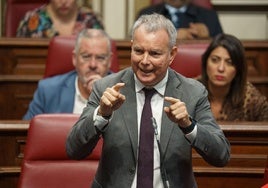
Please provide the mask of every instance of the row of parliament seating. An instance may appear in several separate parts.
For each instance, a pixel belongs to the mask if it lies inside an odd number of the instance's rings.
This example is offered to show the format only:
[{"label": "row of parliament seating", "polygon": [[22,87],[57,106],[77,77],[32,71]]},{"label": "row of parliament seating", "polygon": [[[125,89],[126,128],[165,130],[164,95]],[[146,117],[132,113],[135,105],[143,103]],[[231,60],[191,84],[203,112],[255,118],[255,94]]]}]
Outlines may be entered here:
[{"label": "row of parliament seating", "polygon": [[[75,39],[74,37],[66,37],[58,36],[51,39],[49,44],[44,77],[48,77],[64,73],[73,69],[74,69],[72,62],[72,51],[74,47]],[[201,43],[178,43],[178,52],[175,58],[170,66],[172,68],[181,74],[187,77],[194,78],[198,77],[201,73],[201,63],[202,65],[201,57],[207,48],[210,43],[205,43],[199,42]],[[112,41],[112,51],[113,53],[111,65],[111,70],[114,72],[119,72],[120,68],[118,61],[118,53],[115,41]]]},{"label": "row of parliament seating", "polygon": [[[53,188],[60,187],[88,187],[91,183],[94,177],[97,167],[101,152],[102,144],[101,139],[92,154],[85,159],[77,161],[68,159],[65,150],[65,143],[67,135],[71,128],[78,119],[80,115],[70,114],[43,114],[35,117],[30,122],[26,144],[24,151],[24,156],[21,167],[21,171],[18,183],[19,188],[49,187]],[[244,184],[244,187],[250,188],[254,185],[261,186],[266,179],[263,178],[264,172],[265,164],[259,160],[265,155],[265,163],[267,159],[267,153],[268,146],[267,139],[258,141],[257,136],[251,135],[247,138],[246,133],[242,130],[246,127],[238,128],[239,124],[234,127],[230,124],[221,124],[222,127],[230,142],[233,149],[230,162],[225,168],[214,168],[205,163],[204,160],[194,154],[193,162],[195,174],[199,187],[217,187],[221,184],[222,188],[227,188],[239,187]],[[265,121],[265,132],[263,137],[268,134],[267,123]],[[258,131],[259,127],[253,123],[251,125],[257,127],[256,131],[262,134]],[[238,143],[241,149],[236,148]],[[233,129],[230,133],[230,125]],[[258,159],[259,164],[255,164]],[[240,162],[236,161],[239,157]],[[237,164],[233,164],[235,160]],[[244,149],[247,147],[248,151]],[[237,134],[235,136],[231,134]],[[260,146],[262,146],[262,152]],[[249,157],[248,153],[251,153]]]},{"label": "row of parliament seating", "polygon": [[[53,115],[39,115],[33,122],[17,120],[0,121],[0,151],[3,151],[0,157],[0,187],[4,187],[13,188],[17,187],[18,181],[20,177],[20,184],[29,182],[27,179],[28,175],[32,177],[31,171],[46,169],[39,166],[41,164],[40,160],[47,162],[44,157],[52,161],[59,160],[54,166],[58,171],[56,164],[66,162],[71,162],[71,160],[66,160],[64,140],[66,139],[66,135],[70,129],[70,123],[74,123],[78,117],[74,115],[65,114]],[[223,168],[212,167],[205,162],[197,153],[193,151],[193,169],[199,188],[213,187],[222,188],[235,188],[239,187],[254,188],[260,188],[267,180],[264,182],[264,170],[267,165],[268,141],[268,122],[218,122],[231,144],[231,159],[227,166]],[[25,169],[20,170],[22,165],[26,165]],[[38,181],[42,181],[42,177],[39,177]],[[89,183],[91,179],[84,179]],[[33,143],[28,143],[32,140],[36,141]],[[43,176],[49,176],[43,172]],[[54,179],[50,181],[58,183]],[[90,163],[94,163],[94,161],[87,161]],[[54,147],[59,147],[58,151]],[[96,148],[100,148],[101,144]],[[65,120],[65,123],[60,123]],[[24,157],[27,159],[24,162]],[[81,164],[77,163],[78,167]],[[61,168],[62,164],[58,166]],[[78,161],[72,161],[75,163]],[[37,167],[32,169],[31,167]],[[35,126],[30,128],[30,126]],[[21,180],[25,178],[26,180]],[[55,139],[56,134],[57,138]]]},{"label": "row of parliament seating", "polygon": [[[64,73],[73,69],[74,69],[72,62],[72,52],[74,48],[75,38],[73,37],[66,37],[58,36],[51,39],[49,45],[44,77],[48,77]],[[185,44],[180,44],[178,47],[178,53],[171,65],[173,69],[187,77],[196,77],[201,74],[201,56],[207,47],[209,45],[205,43],[201,43],[199,44],[191,44],[193,45]],[[111,70],[114,72],[118,72],[119,68],[117,51],[115,42],[112,40],[112,49],[113,55],[111,65]]]},{"label": "row of parliament seating", "polygon": [[[70,40],[63,37],[56,37],[52,40],[38,39],[29,40],[24,38],[1,38],[0,41],[0,100],[0,105],[4,107],[0,111],[0,119],[20,119],[26,112],[38,82],[41,78],[46,77],[51,75],[60,73],[58,69],[65,71],[74,67],[71,62],[72,50],[75,40]],[[268,45],[267,41],[242,41],[246,51],[246,59],[248,66],[248,78],[264,95],[268,96],[268,66],[267,62],[268,54]],[[171,66],[180,73],[188,77],[195,77],[201,73],[201,55],[205,50],[209,42],[208,40],[196,41],[183,41],[178,44],[178,53]],[[129,40],[115,40],[113,44],[114,58],[112,65],[114,72],[121,70],[130,66],[130,53],[131,49]]]}]

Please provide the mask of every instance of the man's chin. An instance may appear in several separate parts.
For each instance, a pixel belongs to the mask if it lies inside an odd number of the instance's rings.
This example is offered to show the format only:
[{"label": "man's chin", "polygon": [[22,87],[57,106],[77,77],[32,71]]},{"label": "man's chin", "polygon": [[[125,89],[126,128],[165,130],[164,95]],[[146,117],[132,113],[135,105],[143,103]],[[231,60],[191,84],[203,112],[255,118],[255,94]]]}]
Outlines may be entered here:
[{"label": "man's chin", "polygon": [[153,83],[154,79],[152,77],[144,76],[138,76],[139,81],[144,85],[148,86],[155,85]]}]

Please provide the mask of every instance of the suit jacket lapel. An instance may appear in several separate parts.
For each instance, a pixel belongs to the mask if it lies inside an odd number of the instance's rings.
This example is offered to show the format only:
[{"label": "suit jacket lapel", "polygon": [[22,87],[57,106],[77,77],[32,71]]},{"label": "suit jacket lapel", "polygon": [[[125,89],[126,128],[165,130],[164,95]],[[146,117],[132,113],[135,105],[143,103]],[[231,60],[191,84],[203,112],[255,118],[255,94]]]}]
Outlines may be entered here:
[{"label": "suit jacket lapel", "polygon": [[[164,111],[163,110],[161,129],[161,133],[160,138],[161,148],[164,154],[166,153],[167,146],[170,138],[170,136],[174,129],[176,125],[177,127],[176,123],[171,122],[171,121],[168,117]],[[165,96],[168,96],[180,99],[182,95],[182,93],[179,89],[180,83],[181,83],[179,79],[177,77],[174,72],[169,69],[169,75],[167,83],[165,92]],[[170,103],[164,101],[164,106],[170,106]]]},{"label": "suit jacket lapel", "polygon": [[124,104],[121,108],[122,112],[123,116],[122,117],[125,123],[124,123],[129,134],[129,136],[132,146],[134,156],[136,160],[134,161],[137,161],[137,156],[138,136],[138,129],[137,124],[138,126],[137,119],[137,110],[135,107],[137,106],[135,90],[135,85],[133,72],[130,68],[122,78],[122,83],[123,81],[125,85],[121,90],[122,94],[124,94],[126,98],[126,100]]},{"label": "suit jacket lapel", "polygon": [[60,99],[59,108],[63,110],[64,111],[72,113],[73,112],[74,102],[75,86],[74,87],[75,82],[76,74],[74,74],[70,76],[63,85],[61,89],[61,95]]}]

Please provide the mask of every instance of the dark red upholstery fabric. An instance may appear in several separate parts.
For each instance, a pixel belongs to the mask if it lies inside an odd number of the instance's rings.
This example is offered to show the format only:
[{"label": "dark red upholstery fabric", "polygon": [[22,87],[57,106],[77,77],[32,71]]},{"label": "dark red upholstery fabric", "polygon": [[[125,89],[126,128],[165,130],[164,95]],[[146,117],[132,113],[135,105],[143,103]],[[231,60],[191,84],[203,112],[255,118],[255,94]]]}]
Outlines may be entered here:
[{"label": "dark red upholstery fabric", "polygon": [[42,114],[34,117],[31,121],[28,133],[21,173],[18,186],[20,188],[56,188],[60,187],[69,188],[77,187],[81,188],[85,187],[86,188],[90,187],[95,175],[101,153],[102,143],[101,139],[91,155],[89,155],[86,159],[77,161],[75,160],[70,160],[67,156],[65,149],[65,144],[67,136],[70,130],[79,117],[79,115],[71,114]]},{"label": "dark red upholstery fabric", "polygon": [[[50,77],[55,75],[62,74],[74,69],[74,67],[72,61],[72,52],[74,48],[75,44],[75,36],[56,36],[58,37],[53,37],[50,41],[47,58],[44,77]],[[112,40],[112,49],[113,55],[111,65],[111,70],[114,72],[118,72],[119,68],[117,51],[116,42]]]},{"label": "dark red upholstery fabric", "polygon": [[267,157],[267,161],[264,173],[264,177],[263,184],[264,184],[262,188],[268,188],[268,155]]},{"label": "dark red upholstery fabric", "polygon": [[27,11],[32,10],[43,5],[44,4],[45,4],[50,0],[7,0],[6,3],[5,22],[5,36],[8,37],[14,37],[16,36],[16,32],[20,21],[23,17]]},{"label": "dark red upholstery fabric", "polygon": [[50,77],[55,75],[62,74],[74,69],[74,67],[72,63],[72,51],[74,50],[75,42],[75,36],[66,37],[60,36],[62,37],[58,36],[57,37],[53,37],[50,41],[48,49],[48,53],[46,62],[45,73],[44,77]]},{"label": "dark red upholstery fabric", "polygon": [[189,77],[193,78],[199,76],[201,73],[201,63],[202,65],[201,58],[202,54],[203,54],[208,46],[208,43],[190,43],[186,44],[179,44],[178,47],[178,52],[173,62],[170,67],[177,71],[179,73],[187,77]]},{"label": "dark red upholstery fabric", "polygon": [[[211,4],[211,0],[191,0],[192,4],[200,6],[205,8],[212,9],[213,7],[212,2]],[[152,4],[157,4],[163,2],[163,0],[151,0],[151,4],[154,5]]]}]

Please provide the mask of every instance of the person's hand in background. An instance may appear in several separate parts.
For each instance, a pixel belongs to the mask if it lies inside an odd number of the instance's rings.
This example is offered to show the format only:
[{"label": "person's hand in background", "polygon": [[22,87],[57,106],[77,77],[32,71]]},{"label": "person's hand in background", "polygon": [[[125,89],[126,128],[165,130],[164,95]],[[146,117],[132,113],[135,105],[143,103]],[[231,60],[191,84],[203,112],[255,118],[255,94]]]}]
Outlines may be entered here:
[{"label": "person's hand in background", "polygon": [[204,39],[209,38],[209,33],[208,29],[206,25],[202,23],[190,23],[190,27],[188,28],[182,28],[178,29],[178,39],[182,39],[180,40],[187,39]]}]

